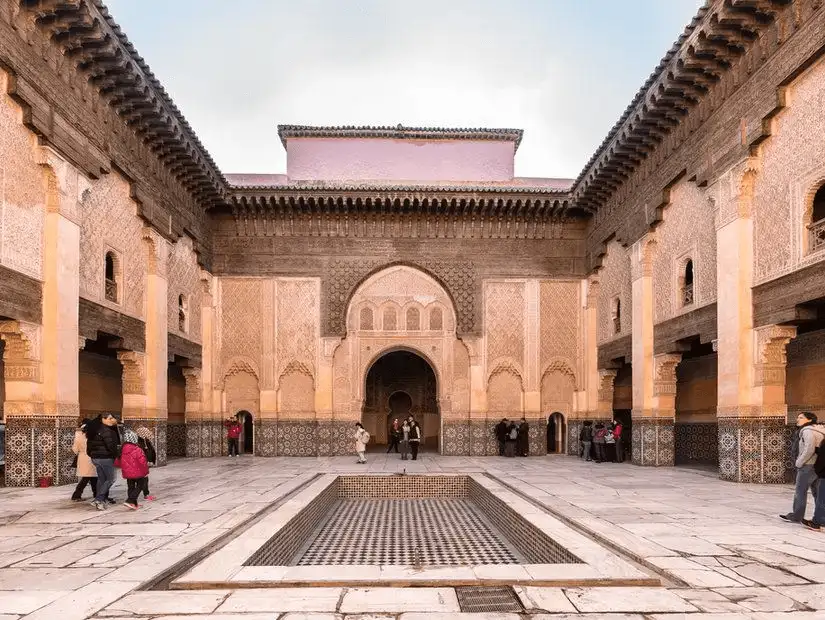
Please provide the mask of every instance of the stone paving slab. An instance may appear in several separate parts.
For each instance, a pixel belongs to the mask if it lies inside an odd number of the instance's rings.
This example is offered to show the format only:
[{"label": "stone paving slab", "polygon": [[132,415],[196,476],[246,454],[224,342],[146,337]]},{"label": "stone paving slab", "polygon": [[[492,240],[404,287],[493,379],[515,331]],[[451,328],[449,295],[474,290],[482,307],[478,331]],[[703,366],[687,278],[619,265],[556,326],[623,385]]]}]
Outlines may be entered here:
[{"label": "stone paving slab", "polygon": [[[354,589],[328,588],[330,595],[316,597],[324,588],[313,589],[313,601],[305,602],[307,590],[251,590],[231,592],[210,611],[218,591],[143,592],[134,589],[224,535],[234,535],[233,528],[316,474],[413,472],[409,464],[390,456],[370,454],[368,466],[356,466],[350,457],[312,458],[259,458],[182,460],[152,471],[152,487],[159,499],[132,513],[117,505],[100,514],[84,503],[69,502],[71,487],[0,490],[0,620],[68,620],[90,618],[136,618],[130,600],[145,612],[140,618],[175,620],[273,620],[434,619],[438,618],[480,620],[478,615],[460,614],[451,596],[434,601],[426,588],[404,588],[431,602],[437,609],[416,613],[415,604],[384,589],[364,595]],[[669,588],[643,588],[637,596],[631,588],[609,588],[608,596],[594,588],[537,588],[527,597],[522,587],[518,595],[537,612],[542,595],[550,615],[533,613],[528,617],[630,620],[822,620],[825,616],[825,552],[822,535],[776,518],[789,509],[793,489],[788,485],[740,485],[723,482],[707,472],[681,468],[640,468],[628,463],[596,465],[565,456],[517,459],[424,456],[415,465],[415,471],[425,473],[487,472],[595,540],[607,540],[669,582]],[[122,501],[126,486],[119,480],[112,495]],[[282,609],[269,609],[276,596]],[[523,567],[534,578],[535,565]]]}]

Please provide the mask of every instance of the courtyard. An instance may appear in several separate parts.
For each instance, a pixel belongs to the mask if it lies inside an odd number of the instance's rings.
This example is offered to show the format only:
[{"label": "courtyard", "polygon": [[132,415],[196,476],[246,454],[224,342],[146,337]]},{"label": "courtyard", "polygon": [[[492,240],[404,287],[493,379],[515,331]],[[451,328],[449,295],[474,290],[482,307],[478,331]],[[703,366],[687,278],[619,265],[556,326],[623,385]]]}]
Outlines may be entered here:
[{"label": "courtyard", "polygon": [[[367,466],[356,465],[353,457],[181,459],[151,471],[151,488],[158,499],[133,512],[118,504],[103,513],[69,499],[70,487],[0,489],[0,620],[119,618],[256,620],[470,618],[556,617],[634,619],[771,619],[822,618],[825,613],[825,557],[822,534],[780,521],[777,515],[788,510],[793,490],[787,485],[747,485],[720,481],[712,470],[677,468],[640,468],[630,464],[586,463],[567,455],[517,459],[423,455],[419,461],[400,461],[396,455],[371,454]],[[354,583],[343,583],[341,573],[317,566],[282,567],[281,584],[255,583],[254,570],[270,570],[274,567],[240,566],[238,545],[253,531],[325,478],[404,479],[418,475],[471,477],[523,503],[522,515],[537,514],[569,530],[568,540],[583,536],[609,558],[597,563],[624,566],[645,578],[632,583],[611,577],[601,585],[580,583],[573,572],[557,586],[548,585],[540,564],[439,567],[437,580],[426,567],[396,566],[393,579],[379,579],[383,566],[360,566]],[[465,615],[468,603],[460,595],[472,586],[509,594],[520,611]],[[253,570],[251,578],[230,587],[184,582],[202,568],[229,567],[225,573]],[[303,586],[287,577],[289,571],[303,571]],[[112,495],[122,501],[126,491],[121,479]],[[354,548],[360,543],[357,533],[347,539]]]}]

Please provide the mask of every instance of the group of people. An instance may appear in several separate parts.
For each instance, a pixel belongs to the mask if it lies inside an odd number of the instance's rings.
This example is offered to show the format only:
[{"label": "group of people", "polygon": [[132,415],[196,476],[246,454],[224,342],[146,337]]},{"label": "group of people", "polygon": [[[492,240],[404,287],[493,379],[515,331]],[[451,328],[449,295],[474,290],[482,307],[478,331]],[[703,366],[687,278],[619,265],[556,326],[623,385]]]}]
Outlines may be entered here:
[{"label": "group of people", "polygon": [[[420,424],[415,420],[414,415],[410,415],[401,422],[397,417],[393,421],[388,432],[388,443],[387,454],[394,450],[397,455],[400,451],[402,460],[407,460],[411,452],[411,460],[417,460],[420,445],[423,435]],[[357,463],[361,464],[366,463],[366,448],[371,438],[369,433],[360,422],[355,422],[355,447],[358,459]]]},{"label": "group of people", "polygon": [[117,502],[110,497],[110,491],[116,479],[116,470],[120,468],[122,477],[127,481],[127,498],[123,505],[131,509],[138,509],[138,497],[142,492],[145,500],[152,501],[156,498],[149,492],[149,463],[156,463],[156,453],[150,439],[152,432],[145,428],[140,428],[136,431],[124,426],[120,426],[116,417],[110,413],[104,413],[92,419],[82,419],[75,433],[72,449],[76,456],[73,464],[77,472],[78,482],[71,499],[77,502],[82,501],[82,495],[87,485],[91,487],[93,498],[90,505],[101,511]]},{"label": "group of people", "polygon": [[611,422],[598,422],[594,425],[592,421],[585,421],[579,434],[580,448],[579,456],[587,461],[595,460],[596,463],[609,462],[620,463],[624,461],[624,447],[623,426],[620,421],[615,420]]},{"label": "group of people", "polygon": [[503,418],[494,428],[494,433],[498,444],[499,456],[512,457],[518,456],[525,457],[529,456],[529,424],[523,416],[518,424],[515,420],[510,420]]}]

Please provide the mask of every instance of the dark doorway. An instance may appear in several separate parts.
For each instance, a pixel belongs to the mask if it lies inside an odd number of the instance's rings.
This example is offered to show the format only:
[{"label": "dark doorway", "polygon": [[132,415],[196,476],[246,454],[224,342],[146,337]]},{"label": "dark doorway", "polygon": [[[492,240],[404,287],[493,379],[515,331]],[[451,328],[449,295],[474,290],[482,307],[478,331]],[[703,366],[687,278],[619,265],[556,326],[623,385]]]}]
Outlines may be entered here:
[{"label": "dark doorway", "polygon": [[404,350],[390,352],[379,358],[367,372],[364,407],[362,414],[362,422],[372,437],[371,446],[386,446],[388,442],[389,428],[395,418],[401,419],[410,414],[414,416],[422,428],[423,436],[421,449],[439,451],[440,420],[437,401],[437,389],[435,373],[427,361],[417,354]]},{"label": "dark doorway", "polygon": [[254,423],[252,414],[246,410],[238,412],[237,416],[242,424],[242,434],[240,442],[242,453],[247,454],[253,454],[254,450]]},{"label": "dark doorway", "polygon": [[565,446],[567,430],[565,416],[560,412],[554,412],[548,417],[547,438],[547,453],[555,453],[564,454],[566,450]]}]

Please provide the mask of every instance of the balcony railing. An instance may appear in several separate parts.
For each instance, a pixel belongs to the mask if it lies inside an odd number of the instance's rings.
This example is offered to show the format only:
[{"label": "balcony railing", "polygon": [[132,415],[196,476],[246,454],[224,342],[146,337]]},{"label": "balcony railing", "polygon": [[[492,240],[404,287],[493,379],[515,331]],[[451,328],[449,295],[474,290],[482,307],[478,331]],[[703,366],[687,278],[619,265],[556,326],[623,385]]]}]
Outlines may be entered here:
[{"label": "balcony railing", "polygon": [[694,289],[693,284],[689,284],[684,286],[682,290],[682,305],[687,306],[692,305],[694,301]]},{"label": "balcony railing", "polygon": [[825,218],[813,223],[808,226],[809,234],[809,241],[808,248],[810,253],[816,252],[825,248]]},{"label": "balcony railing", "polygon": [[106,300],[111,302],[118,303],[118,286],[116,281],[108,279],[106,279],[105,284],[105,296]]}]

